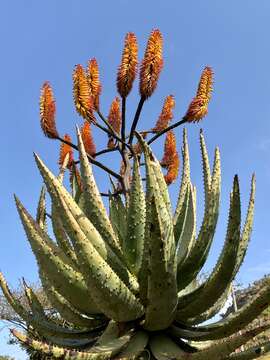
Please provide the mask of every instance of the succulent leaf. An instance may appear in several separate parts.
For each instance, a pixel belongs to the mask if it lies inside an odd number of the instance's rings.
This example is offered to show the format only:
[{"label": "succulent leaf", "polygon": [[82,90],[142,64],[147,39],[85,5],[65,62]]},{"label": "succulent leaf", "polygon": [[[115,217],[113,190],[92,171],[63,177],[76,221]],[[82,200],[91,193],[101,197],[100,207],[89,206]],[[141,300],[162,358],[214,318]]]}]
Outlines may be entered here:
[{"label": "succulent leaf", "polygon": [[205,141],[202,130],[200,132],[200,144],[202,160],[202,163],[204,183],[205,202],[206,204],[209,200],[209,193],[211,189],[211,182],[212,180],[210,167],[207,149],[206,146]]},{"label": "succulent leaf", "polygon": [[174,243],[174,239],[172,222],[165,218],[160,209],[160,207],[154,193],[152,198],[150,231],[149,246],[149,264],[148,285],[147,302],[144,328],[151,330],[159,330],[167,328],[173,321],[177,304],[176,268],[176,259],[168,256],[167,244]]},{"label": "succulent leaf", "polygon": [[21,317],[27,324],[32,326],[42,335],[46,337],[49,336],[57,337],[74,338],[80,339],[81,338],[88,338],[90,334],[83,330],[78,330],[66,328],[58,325],[45,317],[44,314],[36,311],[35,314],[32,314],[25,309],[20,303],[12,294],[2,274],[0,272],[0,286],[4,294],[10,305]]},{"label": "succulent leaf", "polygon": [[189,151],[187,139],[187,132],[185,128],[183,131],[183,140],[182,153],[183,165],[182,176],[179,194],[177,203],[174,215],[174,224],[178,223],[177,222],[178,217],[181,211],[184,202],[185,192],[186,194],[186,189],[190,181],[190,168]]},{"label": "succulent leaf", "polygon": [[[165,262],[163,265],[165,269],[168,263],[172,264],[173,270],[172,272],[176,272],[175,259],[175,243],[173,231],[172,217],[164,200],[164,195],[159,186],[156,176],[156,171],[161,169],[159,164],[153,155],[151,150],[142,137],[137,134],[138,139],[142,147],[144,153],[146,166],[146,215],[145,234],[144,249],[142,259],[142,265],[138,277],[140,288],[140,298],[144,305],[149,303],[148,297],[149,295],[148,289],[149,285],[149,268],[151,268],[149,255],[153,251],[152,246],[155,245],[152,239],[153,222],[152,217],[161,220],[163,229],[160,227],[159,242],[163,244],[161,257],[164,257]],[[166,243],[163,239],[165,228],[168,233],[166,237]],[[172,281],[172,288],[174,288],[174,281]],[[167,276],[175,276],[171,273]],[[152,280],[154,280],[154,276],[152,274]],[[174,298],[170,300],[174,302]],[[157,235],[159,230],[157,228]]]},{"label": "succulent leaf", "polygon": [[177,263],[180,264],[184,262],[188,256],[194,244],[195,236],[195,228],[196,224],[195,220],[194,195],[191,184],[189,184],[187,188],[187,195],[186,193],[187,198],[184,203],[182,209],[185,213],[184,220],[181,227],[180,227],[178,223],[181,216],[178,217],[178,221],[175,226],[175,233],[178,225],[181,229],[181,233],[179,236],[177,243]]},{"label": "succulent leaf", "polygon": [[253,338],[260,333],[268,329],[270,325],[267,325],[258,327],[243,334],[238,334],[226,339],[222,341],[217,342],[216,344],[209,347],[196,353],[190,355],[189,359],[194,360],[207,360],[211,359],[220,360],[226,359],[233,351]]},{"label": "succulent leaf", "polygon": [[144,243],[145,221],[145,199],[142,181],[139,170],[139,163],[136,157],[133,164],[133,175],[132,182],[127,219],[127,234],[122,244],[124,255],[131,270],[134,274],[138,274],[141,265],[143,252]]},{"label": "succulent leaf", "polygon": [[47,230],[46,217],[46,187],[44,186],[43,185],[40,194],[37,210],[36,219],[36,221],[42,229],[46,231]]},{"label": "succulent leaf", "polygon": [[[103,260],[107,261],[109,266],[111,266],[125,283],[129,286],[136,292],[138,289],[138,285],[135,278],[131,275],[126,267],[113,251],[108,243],[106,243],[100,234],[73,199],[69,193],[52,173],[48,169],[36,155],[36,161],[52,199],[56,201],[58,207],[61,212],[62,220],[65,228],[73,244],[77,258],[79,256],[77,246],[78,248],[78,236],[88,239],[87,243],[101,256]],[[74,230],[76,228],[80,229],[80,234]]]},{"label": "succulent leaf", "polygon": [[124,205],[121,197],[119,194],[115,195],[110,194],[109,199],[109,208],[110,214],[109,216],[115,233],[117,234],[120,244],[123,244],[127,235],[127,211],[125,205]]},{"label": "succulent leaf", "polygon": [[42,272],[44,272],[50,281],[60,293],[79,309],[86,314],[94,314],[100,312],[96,306],[90,301],[91,297],[90,293],[81,273],[75,268],[73,266],[69,259],[64,255],[38,226],[16,197],[16,205],[28,239],[32,249],[37,259],[38,264]]},{"label": "succulent leaf", "polygon": [[[261,355],[264,355],[269,353],[270,351],[270,342],[268,341],[255,346],[251,347],[243,351],[238,352],[230,355],[228,358],[229,359],[242,360],[252,360],[261,357]],[[264,360],[268,359],[264,357]]]},{"label": "succulent leaf", "polygon": [[237,175],[234,180],[234,181],[229,214],[229,219],[226,238],[223,249],[215,267],[207,280],[203,283],[195,290],[179,299],[179,310],[177,314],[177,318],[181,318],[181,321],[184,321],[190,317],[193,317],[205,311],[215,303],[226,289],[228,284],[233,280],[235,264],[237,260],[240,238],[240,224],[241,220],[240,205],[240,195]]},{"label": "succulent leaf", "polygon": [[68,323],[73,324],[77,327],[82,328],[86,328],[89,330],[94,330],[102,328],[107,322],[106,318],[99,315],[95,318],[94,315],[90,318],[85,316],[78,310],[73,307],[70,302],[55,289],[50,283],[46,276],[40,272],[40,276],[43,288],[52,306],[56,309],[63,319],[65,319]]},{"label": "succulent leaf", "polygon": [[199,272],[204,264],[206,260],[211,246],[216,225],[219,211],[220,183],[220,159],[219,150],[216,148],[212,179],[210,197],[209,202],[206,204],[203,222],[200,231],[193,247],[188,257],[184,263],[179,265],[177,270],[178,274],[178,291],[184,289],[192,279],[196,277]]},{"label": "succulent leaf", "polygon": [[92,171],[84,146],[79,129],[77,129],[78,145],[80,157],[81,172],[83,185],[84,189],[83,193],[85,204],[85,209],[87,217],[88,217],[97,230],[108,244],[112,247],[113,251],[118,254],[122,252],[121,251],[108,216],[101,197],[94,179]]},{"label": "succulent leaf", "polygon": [[91,351],[78,351],[50,345],[47,343],[36,340],[31,339],[18,331],[13,329],[12,333],[16,338],[28,346],[35,350],[39,351],[45,355],[53,356],[57,359],[59,358],[67,360],[103,360],[110,359],[114,356],[121,351],[121,350],[128,342],[131,339],[132,333],[127,334],[104,345],[96,346],[91,348]]},{"label": "succulent leaf", "polygon": [[65,255],[71,259],[74,264],[77,264],[77,258],[69,239],[66,233],[58,210],[54,199],[52,199],[51,212],[52,227],[55,237],[56,241],[58,245],[62,250],[65,254]]}]

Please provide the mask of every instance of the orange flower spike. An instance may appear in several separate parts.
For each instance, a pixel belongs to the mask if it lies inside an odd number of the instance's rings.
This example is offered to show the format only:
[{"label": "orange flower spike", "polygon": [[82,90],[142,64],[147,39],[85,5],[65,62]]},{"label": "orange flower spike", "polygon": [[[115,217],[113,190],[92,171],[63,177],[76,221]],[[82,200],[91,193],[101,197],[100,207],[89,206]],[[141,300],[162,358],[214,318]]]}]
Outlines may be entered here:
[{"label": "orange flower spike", "polygon": [[211,93],[213,89],[213,70],[209,67],[205,67],[202,73],[198,87],[196,97],[192,100],[184,117],[187,122],[199,122],[202,118],[206,116],[208,112],[208,104],[211,97]]},{"label": "orange flower spike", "polygon": [[134,81],[136,76],[138,63],[138,49],[137,40],[135,34],[131,32],[126,34],[124,48],[123,50],[121,63],[118,69],[117,78],[117,88],[118,92],[122,98],[127,97],[131,90]]},{"label": "orange flower spike", "polygon": [[[73,160],[73,150],[71,146],[63,142],[62,142],[60,146],[60,150],[59,163],[60,168],[61,168],[68,153],[69,157],[69,158],[67,166],[69,169],[72,168]],[[71,142],[71,137],[67,134],[65,134],[63,139],[66,141]]]},{"label": "orange flower spike", "polygon": [[179,171],[180,161],[177,151],[174,155],[170,165],[169,164],[168,170],[166,175],[164,175],[165,182],[169,185],[171,184],[177,179]]},{"label": "orange flower spike", "polygon": [[172,130],[166,133],[166,137],[164,145],[164,154],[162,159],[160,163],[161,163],[161,166],[168,168],[172,161],[172,160],[177,152],[176,147],[176,140],[175,135]]},{"label": "orange flower spike", "polygon": [[199,83],[197,92],[196,97],[205,98],[209,102],[211,97],[211,93],[213,89],[213,71],[211,67],[207,66],[208,67],[205,67],[201,75],[201,77]]},{"label": "orange flower spike", "polygon": [[195,97],[191,102],[185,115],[184,118],[187,122],[199,122],[202,118],[206,116],[208,112],[208,101],[205,99],[199,97]]},{"label": "orange flower spike", "polygon": [[167,127],[168,127],[169,123],[173,118],[173,110],[175,106],[175,101],[173,95],[170,95],[166,97],[161,113],[157,121],[155,126],[152,130],[156,132],[159,132],[163,130]]},{"label": "orange flower spike", "polygon": [[90,120],[95,121],[93,113],[93,103],[92,98],[90,94],[87,78],[87,77],[83,68],[81,65],[77,65],[75,68],[73,75],[73,94],[75,106],[77,111],[81,116]]},{"label": "orange flower spike", "polygon": [[40,119],[41,127],[46,137],[53,139],[57,139],[59,135],[56,128],[55,119],[56,107],[52,89],[49,83],[45,82],[42,87],[41,91],[40,102]]},{"label": "orange flower spike", "polygon": [[161,32],[157,28],[151,32],[142,62],[140,70],[140,93],[142,97],[146,99],[150,97],[153,93],[157,85],[158,79],[163,66],[162,50],[163,46],[163,41]]},{"label": "orange flower spike", "polygon": [[121,114],[120,105],[120,101],[119,97],[116,97],[113,101],[111,105],[108,117],[108,120],[109,124],[113,127],[114,131],[118,134],[120,134],[121,126]]},{"label": "orange flower spike", "polygon": [[89,60],[87,70],[87,77],[89,86],[89,90],[90,94],[92,97],[95,110],[99,110],[99,97],[101,93],[101,89],[102,89],[99,77],[99,70],[97,61],[94,57],[93,59]]},{"label": "orange flower spike", "polygon": [[86,120],[81,128],[81,132],[82,140],[84,144],[85,149],[88,154],[92,156],[96,153],[96,147],[93,138],[91,127],[90,123],[87,121]]}]

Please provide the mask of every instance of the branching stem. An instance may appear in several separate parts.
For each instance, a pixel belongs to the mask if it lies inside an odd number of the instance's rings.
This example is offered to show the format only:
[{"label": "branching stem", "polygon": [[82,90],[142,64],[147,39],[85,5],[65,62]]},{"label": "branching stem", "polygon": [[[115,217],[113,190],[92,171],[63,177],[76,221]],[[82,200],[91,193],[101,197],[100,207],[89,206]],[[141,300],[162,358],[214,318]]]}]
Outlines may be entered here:
[{"label": "branching stem", "polygon": [[[91,155],[87,154],[87,156],[90,162],[108,173],[119,180],[122,183],[123,180],[121,176],[106,166],[104,165],[100,162],[94,159]],[[57,139],[66,144],[70,146],[74,149],[78,151],[78,147],[72,143],[63,139],[64,138],[58,137]]]},{"label": "branching stem", "polygon": [[134,137],[134,133],[136,129],[137,124],[140,116],[143,105],[145,101],[145,98],[143,97],[141,97],[135,114],[133,122],[131,127],[129,139],[129,143],[131,146]]},{"label": "branching stem", "polygon": [[160,136],[169,131],[187,122],[188,121],[183,118],[181,120],[171,125],[163,130],[159,132],[155,135],[147,142],[148,144],[149,145],[160,137]]}]

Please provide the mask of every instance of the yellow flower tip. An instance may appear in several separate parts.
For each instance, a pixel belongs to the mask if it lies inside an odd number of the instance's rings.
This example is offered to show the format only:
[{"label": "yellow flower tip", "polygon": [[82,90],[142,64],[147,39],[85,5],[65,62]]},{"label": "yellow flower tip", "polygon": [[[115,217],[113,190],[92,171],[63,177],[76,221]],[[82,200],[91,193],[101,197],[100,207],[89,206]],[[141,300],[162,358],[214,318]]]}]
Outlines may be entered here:
[{"label": "yellow flower tip", "polygon": [[96,153],[96,147],[94,141],[90,124],[88,121],[85,121],[82,127],[81,128],[81,132],[82,140],[84,144],[85,149],[88,154],[92,156]]},{"label": "yellow flower tip", "polygon": [[167,96],[164,102],[163,107],[155,126],[152,130],[152,131],[157,132],[159,132],[163,130],[167,127],[168,127],[169,123],[173,118],[173,110],[175,106],[175,100],[173,95],[168,95],[170,96]]},{"label": "yellow flower tip", "polygon": [[89,86],[89,90],[90,94],[92,97],[95,110],[99,110],[99,99],[101,92],[102,87],[100,81],[99,74],[99,70],[97,60],[95,58],[88,60],[87,73],[87,77]]},{"label": "yellow flower tip", "polygon": [[172,161],[172,160],[177,152],[176,147],[176,140],[175,135],[172,130],[166,133],[166,136],[164,146],[164,154],[162,159],[160,163],[162,167],[168,168]]},{"label": "yellow flower tip", "polygon": [[124,48],[122,54],[121,64],[118,69],[117,78],[117,88],[118,92],[122,98],[127,97],[131,90],[134,81],[136,76],[138,63],[138,49],[137,40],[135,34],[131,32],[126,34]]},{"label": "yellow flower tip", "polygon": [[171,162],[168,168],[167,174],[164,175],[164,178],[167,185],[169,185],[171,184],[177,179],[179,171],[180,164],[180,160],[177,152],[176,152],[173,157]]},{"label": "yellow flower tip", "polygon": [[161,32],[157,28],[151,32],[146,48],[143,60],[142,61],[140,71],[140,93],[142,97],[146,99],[150,97],[153,93],[157,85],[158,79],[163,66],[162,50],[163,46],[163,40]]},{"label": "yellow flower tip", "polygon": [[212,67],[206,66],[203,71],[201,75],[196,95],[191,102],[185,115],[184,118],[187,122],[199,122],[202,118],[206,116],[208,112],[208,104],[211,98],[211,94],[213,89],[213,72]]},{"label": "yellow flower tip", "polygon": [[40,119],[41,127],[46,137],[53,139],[55,139],[59,137],[56,127],[55,119],[56,107],[53,92],[49,82],[45,82],[42,87],[41,91],[40,100]]},{"label": "yellow flower tip", "polygon": [[206,98],[202,98],[197,96],[191,102],[185,115],[183,119],[187,121],[188,122],[198,122],[201,120],[207,115],[208,111],[208,101]]},{"label": "yellow flower tip", "polygon": [[120,105],[120,101],[119,97],[116,97],[113,101],[111,105],[108,117],[108,121],[111,126],[113,127],[114,131],[118,134],[120,134],[121,124],[121,114]]},{"label": "yellow flower tip", "polygon": [[76,65],[75,69],[73,73],[73,94],[75,106],[77,111],[81,116],[94,122],[95,122],[95,120],[93,112],[93,101],[89,89],[87,77],[84,68],[80,65]]},{"label": "yellow flower tip", "polygon": [[[73,150],[71,146],[70,145],[63,142],[62,142],[60,146],[60,150],[59,163],[60,168],[62,167],[65,159],[67,155],[69,155],[68,164],[67,163],[67,168],[72,168],[73,160],[74,160],[73,155]],[[66,141],[71,143],[71,137],[67,134],[65,134],[63,138]]]},{"label": "yellow flower tip", "polygon": [[213,71],[211,67],[207,66],[206,66],[203,71],[201,75],[198,87],[196,96],[201,98],[205,98],[209,102],[211,97],[211,93],[213,89]]}]

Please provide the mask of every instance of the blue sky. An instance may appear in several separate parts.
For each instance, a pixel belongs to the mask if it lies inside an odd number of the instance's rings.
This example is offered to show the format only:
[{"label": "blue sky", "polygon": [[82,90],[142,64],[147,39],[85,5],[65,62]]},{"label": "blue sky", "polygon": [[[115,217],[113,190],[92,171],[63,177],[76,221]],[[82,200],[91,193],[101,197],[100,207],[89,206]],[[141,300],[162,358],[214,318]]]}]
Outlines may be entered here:
[{"label": "blue sky", "polygon": [[[220,145],[222,165],[222,193],[220,219],[214,245],[206,270],[214,265],[225,236],[230,188],[234,174],[239,173],[244,216],[247,205],[251,174],[255,171],[257,179],[256,214],[252,239],[245,262],[237,279],[246,284],[270,272],[270,244],[268,234],[270,203],[270,80],[269,65],[270,61],[269,22],[270,5],[269,0],[252,1],[248,0],[228,1],[204,0],[173,1],[147,0],[129,1],[125,0],[103,1],[72,0],[20,1],[9,0],[1,3],[0,16],[1,50],[0,62],[1,66],[0,108],[1,124],[0,140],[1,145],[0,214],[0,267],[13,287],[23,275],[29,281],[37,281],[37,274],[35,261],[27,242],[14,205],[13,193],[17,194],[30,212],[34,213],[41,184],[41,179],[34,164],[32,152],[36,151],[53,170],[57,172],[58,144],[43,137],[39,124],[39,110],[38,106],[40,87],[45,80],[49,80],[53,86],[57,102],[57,126],[61,134],[68,132],[74,136],[74,125],[81,122],[74,109],[72,99],[72,71],[76,63],[86,64],[88,59],[96,57],[99,63],[103,88],[101,103],[103,112],[107,115],[109,105],[116,93],[115,82],[116,70],[120,60],[125,32],[134,31],[138,37],[140,58],[143,53],[148,35],[153,28],[160,28],[164,37],[164,67],[157,90],[144,107],[141,120],[141,129],[153,126],[165,96],[173,93],[176,99],[175,118],[180,118],[184,113],[190,100],[194,96],[201,71],[205,65],[211,65],[215,73],[214,91],[207,118],[198,125],[188,125],[191,154],[192,178],[198,189],[198,208],[201,216],[203,203],[201,165],[198,142],[199,128],[203,127],[211,158],[216,145]],[[15,348],[5,345],[7,332],[3,330],[0,334],[0,353],[10,354],[19,360],[26,359],[25,355]],[[138,98],[138,83],[128,101],[130,119],[135,109]],[[101,172],[95,172],[101,189],[106,189],[106,177]],[[94,132],[98,148],[103,145],[101,133]],[[172,198],[176,197],[177,184],[171,187]],[[180,149],[181,129],[176,132]],[[116,159],[110,158],[110,164]]]}]

